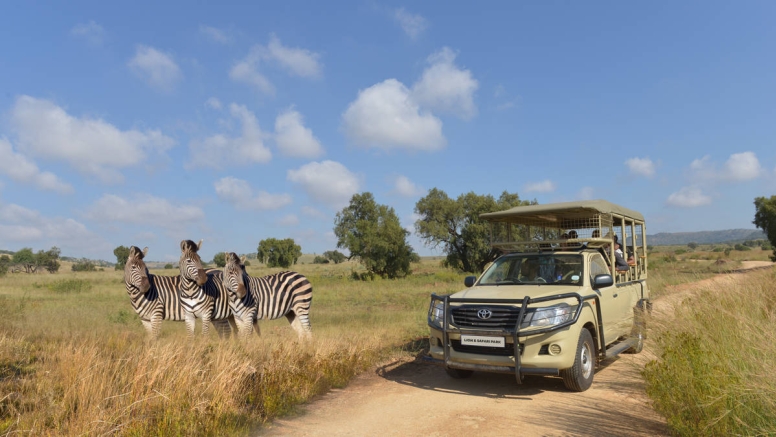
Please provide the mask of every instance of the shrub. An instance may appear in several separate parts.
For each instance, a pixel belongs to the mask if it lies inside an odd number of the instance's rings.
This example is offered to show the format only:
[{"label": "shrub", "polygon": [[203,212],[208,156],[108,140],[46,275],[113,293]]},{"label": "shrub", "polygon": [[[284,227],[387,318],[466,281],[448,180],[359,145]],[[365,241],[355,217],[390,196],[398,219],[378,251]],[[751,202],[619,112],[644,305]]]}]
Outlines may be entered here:
[{"label": "shrub", "polygon": [[167,263],[166,265],[165,263],[164,269],[173,269],[173,265],[171,263]]},{"label": "shrub", "polygon": [[711,251],[714,252],[722,252],[725,250],[721,247],[716,247]]},{"label": "shrub", "polygon": [[748,251],[752,249],[748,246],[741,244],[736,244],[734,247],[735,250],[740,251]]},{"label": "shrub", "polygon": [[687,253],[687,250],[683,249],[678,249],[674,251],[674,254],[679,255],[686,253]]},{"label": "shrub", "polygon": [[96,266],[90,261],[86,260],[86,261],[77,262],[72,265],[72,271],[80,272],[87,271],[96,271]]},{"label": "shrub", "polygon": [[329,259],[325,258],[321,256],[315,256],[314,261],[313,259],[313,264],[327,264],[330,262]]},{"label": "shrub", "polygon": [[52,291],[62,293],[78,293],[90,290],[92,286],[91,282],[87,280],[81,279],[68,279],[54,282],[46,285],[47,288]]}]

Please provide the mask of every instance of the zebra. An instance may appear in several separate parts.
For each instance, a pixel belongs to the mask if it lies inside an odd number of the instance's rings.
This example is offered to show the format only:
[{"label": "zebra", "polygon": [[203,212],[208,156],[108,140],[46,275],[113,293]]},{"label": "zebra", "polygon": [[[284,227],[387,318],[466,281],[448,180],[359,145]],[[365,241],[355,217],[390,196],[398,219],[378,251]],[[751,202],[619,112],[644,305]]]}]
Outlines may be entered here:
[{"label": "zebra", "polygon": [[[309,319],[310,306],[312,301],[312,286],[305,276],[299,273],[287,271],[262,277],[251,277],[245,271],[244,260],[240,260],[240,268],[224,268],[224,284],[230,294],[235,294],[239,297],[239,284],[247,285],[248,292],[253,295],[257,308],[256,319],[275,319],[285,316],[300,338],[310,338],[312,330]],[[225,258],[235,264],[235,259],[239,259],[235,253],[228,253]],[[259,334],[258,325],[254,323],[254,327]]]},{"label": "zebra", "polygon": [[248,293],[243,279],[244,271],[240,258],[233,252],[225,252],[225,264],[223,270],[218,270],[218,276],[221,280],[223,286],[227,292],[230,308],[236,320],[241,322],[238,326],[241,338],[245,339],[250,336],[251,332],[254,328],[257,335],[260,333],[256,317],[258,309],[257,302],[253,293]]},{"label": "zebra", "polygon": [[[181,276],[162,276],[150,274],[144,261],[149,249],[145,247],[142,251],[136,246],[131,246],[124,270],[124,278],[125,286],[133,308],[140,318],[142,323],[150,338],[156,340],[159,335],[162,320],[183,321],[184,317],[183,305],[180,297],[181,281]],[[229,332],[230,321],[216,321],[214,324],[219,333]]]},{"label": "zebra", "polygon": [[222,274],[219,270],[207,272],[203,269],[201,259],[197,252],[201,248],[202,240],[195,244],[192,240],[181,240],[181,255],[179,263],[181,282],[180,293],[186,327],[188,334],[193,337],[195,330],[195,319],[198,317],[202,319],[202,334],[206,337],[209,333],[209,322],[227,319],[239,332],[248,329],[253,320],[243,320],[235,318],[230,308],[228,293],[223,285]]}]

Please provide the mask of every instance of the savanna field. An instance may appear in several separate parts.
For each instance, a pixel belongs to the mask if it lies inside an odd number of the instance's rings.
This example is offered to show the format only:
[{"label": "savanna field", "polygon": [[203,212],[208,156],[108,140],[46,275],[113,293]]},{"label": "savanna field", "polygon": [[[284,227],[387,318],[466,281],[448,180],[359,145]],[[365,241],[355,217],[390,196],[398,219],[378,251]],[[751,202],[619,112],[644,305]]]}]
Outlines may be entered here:
[{"label": "savanna field", "polygon": [[[441,267],[439,259],[426,259],[413,266],[413,274],[405,279],[364,281],[352,279],[352,273],[362,271],[356,263],[312,264],[306,256],[293,269],[306,275],[314,287],[311,315],[313,340],[300,341],[285,319],[260,322],[262,333],[246,342],[219,340],[213,331],[209,338],[187,339],[183,322],[163,322],[160,340],[151,343],[132,309],[124,287],[122,271],[72,272],[67,262],[56,274],[9,273],[0,278],[0,432],[7,435],[246,435],[258,432],[267,420],[293,412],[296,406],[333,387],[343,387],[353,376],[381,362],[423,351],[429,293],[446,294],[462,289],[464,274]],[[776,385],[770,375],[776,374],[776,289],[773,269],[737,276],[736,286],[705,289],[682,306],[672,326],[653,326],[648,344],[661,359],[649,364],[644,371],[649,396],[679,435],[767,435],[776,433]],[[693,251],[663,246],[650,253],[650,286],[655,299],[670,294],[673,285],[700,280],[738,268],[742,260],[767,260],[770,250],[731,251],[726,254],[699,247]],[[250,265],[248,274],[260,276],[280,271]],[[155,275],[176,275],[178,269],[152,270]]]}]

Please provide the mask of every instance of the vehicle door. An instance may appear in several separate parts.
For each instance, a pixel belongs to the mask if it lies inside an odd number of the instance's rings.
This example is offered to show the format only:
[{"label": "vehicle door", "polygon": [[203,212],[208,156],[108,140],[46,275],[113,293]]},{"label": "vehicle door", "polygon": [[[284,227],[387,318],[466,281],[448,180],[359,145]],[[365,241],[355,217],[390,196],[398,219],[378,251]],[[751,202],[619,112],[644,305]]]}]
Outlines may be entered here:
[{"label": "vehicle door", "polygon": [[[619,290],[614,286],[600,288],[594,291],[599,295],[602,317],[604,337],[607,344],[611,343],[620,336],[622,317],[620,313],[620,309]],[[589,283],[592,290],[594,278],[598,275],[607,274],[612,274],[603,258],[600,254],[596,253],[591,255],[590,259],[589,278]]]}]

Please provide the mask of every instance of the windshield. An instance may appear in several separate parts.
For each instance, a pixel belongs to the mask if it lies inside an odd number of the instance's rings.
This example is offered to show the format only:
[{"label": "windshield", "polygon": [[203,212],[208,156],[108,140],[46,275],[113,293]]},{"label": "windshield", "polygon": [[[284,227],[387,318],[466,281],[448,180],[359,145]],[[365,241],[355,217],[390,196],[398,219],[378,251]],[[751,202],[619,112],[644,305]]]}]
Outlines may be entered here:
[{"label": "windshield", "polygon": [[487,270],[479,281],[479,285],[531,284],[547,284],[580,285],[583,277],[583,260],[582,255],[567,255],[539,254],[529,255],[518,254],[503,256],[496,260]]}]

